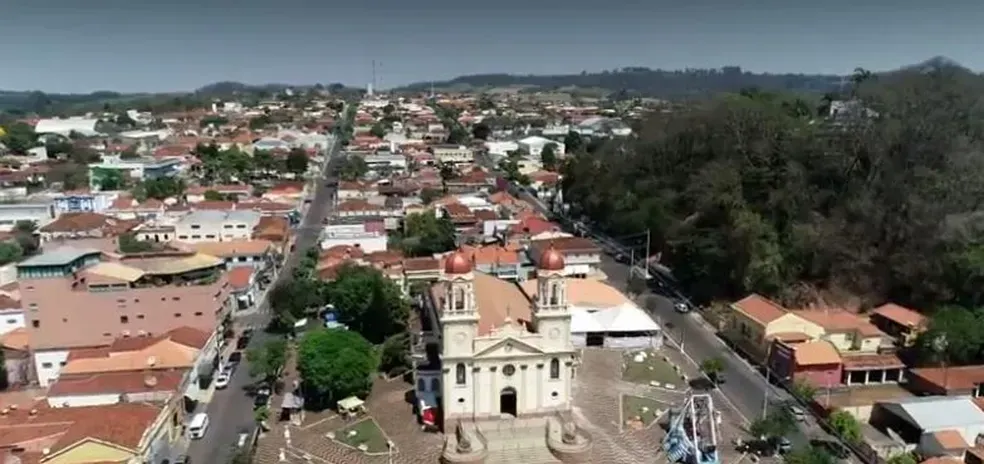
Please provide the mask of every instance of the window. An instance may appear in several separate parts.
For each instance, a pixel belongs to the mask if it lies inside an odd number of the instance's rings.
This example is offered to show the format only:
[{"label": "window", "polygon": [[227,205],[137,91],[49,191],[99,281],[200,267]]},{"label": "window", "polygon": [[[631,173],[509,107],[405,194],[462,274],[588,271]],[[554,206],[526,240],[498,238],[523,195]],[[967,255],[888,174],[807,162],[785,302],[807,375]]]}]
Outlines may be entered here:
[{"label": "window", "polygon": [[246,227],[247,226],[243,224],[239,224],[235,226],[237,227],[235,228],[240,229],[245,229]]},{"label": "window", "polygon": [[225,224],[227,225],[223,225],[223,228],[226,229],[231,229],[234,227],[231,225]]},{"label": "window", "polygon": [[208,239],[215,239],[216,236],[213,234],[207,234],[205,237]]},{"label": "window", "polygon": [[137,317],[137,319],[141,319],[140,320],[144,319],[145,316],[142,314],[138,314]]},{"label": "window", "polygon": [[454,299],[454,304],[453,308],[456,310],[465,310],[465,292],[463,288],[457,287],[454,290],[453,301]]},{"label": "window", "polygon": [[440,383],[438,379],[437,378],[433,378],[432,380],[431,378],[431,391],[435,392],[439,391],[440,387]]},{"label": "window", "polygon": [[129,321],[128,316],[124,315],[121,315],[120,318],[120,322],[123,324],[127,324]]},{"label": "window", "polygon": [[560,364],[559,359],[553,358],[550,362],[550,372],[549,374],[551,379],[560,379]]},{"label": "window", "polygon": [[32,320],[32,327],[35,328],[39,328],[40,326],[40,321],[38,320]]},{"label": "window", "polygon": [[179,318],[183,315],[180,313],[174,313],[174,317],[177,318]]},{"label": "window", "polygon": [[201,316],[204,314],[201,312],[195,312],[194,315],[197,316]]},{"label": "window", "polygon": [[7,319],[6,322],[8,324],[16,324],[17,322],[17,320],[15,319]]},{"label": "window", "polygon": [[42,368],[49,369],[53,367],[53,364],[49,362],[45,362],[47,363],[42,363]]},{"label": "window", "polygon": [[179,235],[178,238],[182,240],[187,239],[188,239],[188,236],[186,235]]},{"label": "window", "polygon": [[63,367],[66,366],[67,362],[68,361],[61,361],[59,364],[59,366]]},{"label": "window", "polygon": [[193,224],[189,227],[192,229],[196,230],[201,228],[201,226],[197,224]]},{"label": "window", "polygon": [[459,385],[466,385],[466,366],[462,363],[458,363],[455,368],[456,384]]},{"label": "window", "polygon": [[172,300],[175,301],[179,301],[180,299],[180,297],[172,297]]},{"label": "window", "polygon": [[550,298],[549,304],[553,306],[559,304],[560,294],[559,296],[560,290],[560,286],[557,282],[551,285]]},{"label": "window", "polygon": [[513,365],[509,364],[505,366],[504,366],[502,371],[503,373],[506,377],[510,377],[515,374],[515,368]]},{"label": "window", "polygon": [[200,239],[201,237],[201,235],[192,235],[191,238],[194,239]]}]

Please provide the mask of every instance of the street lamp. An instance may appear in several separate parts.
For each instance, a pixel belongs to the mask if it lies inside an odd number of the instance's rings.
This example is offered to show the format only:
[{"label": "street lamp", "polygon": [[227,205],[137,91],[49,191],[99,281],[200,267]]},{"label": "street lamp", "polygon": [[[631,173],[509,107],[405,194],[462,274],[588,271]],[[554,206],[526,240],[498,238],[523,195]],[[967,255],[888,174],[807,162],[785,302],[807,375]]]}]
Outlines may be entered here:
[{"label": "street lamp", "polygon": [[395,447],[394,443],[390,440],[387,440],[388,456],[388,464],[392,464],[393,462],[393,448]]}]

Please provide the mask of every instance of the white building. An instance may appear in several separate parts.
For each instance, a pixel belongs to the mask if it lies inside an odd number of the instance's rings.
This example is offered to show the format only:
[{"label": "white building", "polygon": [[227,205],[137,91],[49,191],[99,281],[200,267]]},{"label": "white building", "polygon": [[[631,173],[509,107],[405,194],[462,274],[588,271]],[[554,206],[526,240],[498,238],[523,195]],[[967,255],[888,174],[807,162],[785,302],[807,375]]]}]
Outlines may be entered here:
[{"label": "white building", "polygon": [[369,169],[388,169],[401,171],[407,169],[407,161],[406,156],[398,154],[374,154],[364,156],[363,159]]},{"label": "white building", "polygon": [[436,145],[431,148],[435,159],[438,163],[459,164],[468,164],[475,162],[474,152],[468,147],[461,145]]},{"label": "white building", "polygon": [[52,204],[44,203],[15,203],[11,204],[0,204],[0,231],[9,231],[13,230],[17,223],[23,221],[33,222],[39,227],[44,226],[55,218],[54,207]]},{"label": "white building", "polygon": [[325,226],[320,245],[322,249],[326,250],[338,246],[352,246],[360,248],[363,252],[370,253],[387,250],[388,234],[384,231],[377,231],[367,230],[366,224],[331,224]]},{"label": "white building", "polygon": [[254,211],[239,210],[235,211],[223,211],[203,210],[192,212],[178,220],[174,225],[174,233],[178,241],[192,243],[207,241],[222,241],[250,239],[261,217],[261,213]]},{"label": "white building", "polygon": [[[572,388],[576,359],[571,337],[571,313],[567,300],[567,282],[563,275],[564,263],[561,254],[551,249],[541,257],[537,274],[535,295],[527,295],[515,284],[473,270],[471,261],[458,251],[446,259],[441,282],[433,286],[426,299],[430,317],[437,319],[435,334],[423,334],[440,345],[440,357],[415,366],[416,395],[424,402],[435,401],[443,406],[445,424],[460,418],[496,419],[528,416],[570,410]],[[420,410],[425,410],[431,405],[423,404]]]},{"label": "white building", "polygon": [[35,132],[39,134],[55,134],[67,137],[73,132],[86,136],[95,136],[100,134],[96,129],[96,125],[100,120],[95,119],[76,117],[63,119],[45,119],[39,120],[35,126]]},{"label": "white building", "polygon": [[539,158],[544,148],[548,145],[553,144],[555,156],[563,156],[565,153],[565,146],[562,142],[558,142],[544,137],[536,136],[531,136],[520,140],[517,143],[519,147],[525,150],[533,157]]},{"label": "white building", "polygon": [[516,142],[508,141],[486,141],[484,144],[490,155],[506,156],[511,152],[518,150],[519,146]]}]

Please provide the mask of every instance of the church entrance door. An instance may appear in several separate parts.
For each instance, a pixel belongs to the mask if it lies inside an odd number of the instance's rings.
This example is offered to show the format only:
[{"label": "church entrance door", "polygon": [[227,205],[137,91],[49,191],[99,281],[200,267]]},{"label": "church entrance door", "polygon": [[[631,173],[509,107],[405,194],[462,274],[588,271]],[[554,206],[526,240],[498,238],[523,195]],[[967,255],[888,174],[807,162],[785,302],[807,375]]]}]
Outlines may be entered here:
[{"label": "church entrance door", "polygon": [[515,389],[511,387],[505,387],[500,394],[500,413],[514,416],[517,416],[517,393]]}]

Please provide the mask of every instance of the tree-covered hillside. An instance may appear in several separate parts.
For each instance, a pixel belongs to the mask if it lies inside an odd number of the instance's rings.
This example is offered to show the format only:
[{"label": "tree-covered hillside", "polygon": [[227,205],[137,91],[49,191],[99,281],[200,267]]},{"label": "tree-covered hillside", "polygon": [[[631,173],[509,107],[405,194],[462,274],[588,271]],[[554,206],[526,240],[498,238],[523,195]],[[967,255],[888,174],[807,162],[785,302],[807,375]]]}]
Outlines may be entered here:
[{"label": "tree-covered hillside", "polygon": [[762,90],[820,94],[838,89],[844,80],[840,75],[770,74],[748,72],[738,67],[727,67],[719,69],[659,70],[636,67],[593,73],[583,72],[579,74],[561,75],[525,75],[493,74],[462,76],[448,81],[416,83],[396,91],[428,91],[432,85],[437,89],[448,88],[467,88],[480,89],[527,86],[540,90],[560,89],[574,87],[607,91],[613,93],[623,93],[633,96],[642,96],[664,98],[680,98],[695,97],[725,92],[734,92],[744,88],[758,88]]}]

